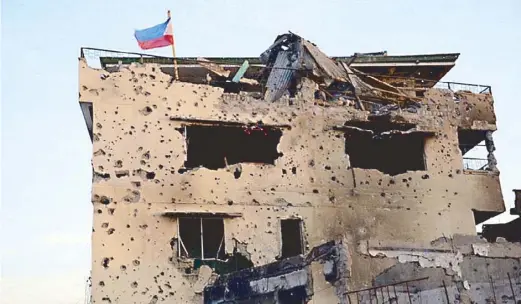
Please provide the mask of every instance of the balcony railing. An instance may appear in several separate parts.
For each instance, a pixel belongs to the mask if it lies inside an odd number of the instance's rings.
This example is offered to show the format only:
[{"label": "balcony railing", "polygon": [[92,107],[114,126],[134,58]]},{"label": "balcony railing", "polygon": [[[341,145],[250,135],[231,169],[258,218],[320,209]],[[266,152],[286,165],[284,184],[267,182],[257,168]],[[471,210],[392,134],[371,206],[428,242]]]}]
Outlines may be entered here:
[{"label": "balcony railing", "polygon": [[[101,63],[101,57],[102,59],[115,61],[112,59],[117,58],[117,62],[121,62],[121,64],[129,64],[133,62],[165,64],[171,63],[172,59],[171,57],[160,56],[156,55],[121,51],[84,47],[80,48],[80,56],[86,59],[89,66],[95,68],[104,68],[105,62]],[[454,92],[461,91],[469,91],[478,94],[492,94],[491,90],[491,86],[487,85],[474,84],[466,83],[436,81],[412,77],[397,77],[387,76],[393,78],[414,79],[421,82],[423,87],[431,87],[450,90]],[[178,64],[197,64],[197,58],[178,58]]]},{"label": "balcony railing", "polygon": [[488,170],[488,160],[483,158],[463,157],[463,166],[465,170]]},{"label": "balcony railing", "polygon": [[433,87],[443,89],[448,89],[452,91],[452,92],[463,91],[469,91],[476,94],[491,94],[491,86],[487,85],[471,84],[467,83],[451,82],[439,82]]}]

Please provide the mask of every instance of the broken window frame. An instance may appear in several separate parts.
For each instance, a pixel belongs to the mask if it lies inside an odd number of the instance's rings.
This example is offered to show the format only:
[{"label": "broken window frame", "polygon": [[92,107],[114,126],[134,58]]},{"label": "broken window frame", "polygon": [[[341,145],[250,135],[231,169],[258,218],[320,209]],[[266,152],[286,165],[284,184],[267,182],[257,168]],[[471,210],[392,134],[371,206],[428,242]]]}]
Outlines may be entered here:
[{"label": "broken window frame", "polygon": [[[177,131],[181,133],[184,141],[185,162],[180,169],[181,171],[197,169],[198,168],[206,168],[212,170],[227,169],[230,165],[245,164],[251,164],[265,166],[275,166],[278,159],[284,155],[277,150],[285,129],[291,129],[290,125],[265,125],[261,122],[256,124],[228,123],[219,121],[194,120],[189,123],[182,123],[180,127],[176,128]],[[229,164],[226,155],[224,158],[224,167],[211,168],[206,165],[200,164],[197,166],[187,165],[189,162],[189,151],[190,139],[187,133],[190,128],[214,128],[221,128],[240,129],[248,134],[254,131],[263,132],[265,136],[269,133],[277,137],[275,148],[277,155],[269,162],[249,160],[251,161],[240,161]],[[170,120],[188,122],[188,120],[175,117],[170,117]],[[266,143],[270,144],[272,143],[268,142]]]},{"label": "broken window frame", "polygon": [[279,228],[280,246],[280,252],[279,256],[284,259],[284,258],[288,258],[295,255],[290,255],[286,256],[283,251],[284,245],[283,240],[282,223],[285,221],[294,221],[298,222],[298,230],[300,245],[300,253],[296,255],[301,255],[304,254],[305,248],[305,241],[303,231],[303,219],[301,218],[291,217],[289,218],[283,218],[279,220],[279,224],[280,230]]},{"label": "broken window frame", "polygon": [[[193,259],[198,259],[206,261],[225,261],[218,258],[221,250],[225,248],[225,232],[224,217],[212,217],[192,216],[186,215],[188,216],[182,216],[177,218],[177,239],[178,237],[177,248],[178,258]],[[200,233],[199,237],[201,244],[201,257],[196,257],[190,256],[190,255],[184,244],[182,240],[181,233],[181,224],[180,226],[181,219],[198,219],[200,226]],[[223,228],[223,233],[215,258],[205,257],[204,254],[204,235],[203,220],[215,220],[222,220]]]},{"label": "broken window frame", "polygon": [[[345,154],[349,156],[350,160],[350,164],[349,169],[356,168],[360,169],[367,170],[373,169],[386,174],[393,176],[406,173],[410,171],[425,172],[429,169],[426,151],[425,149],[427,142],[428,138],[432,137],[434,134],[428,131],[418,131],[411,127],[411,129],[407,130],[407,126],[402,130],[399,128],[394,129],[382,130],[375,131],[370,129],[366,129],[362,126],[351,126],[347,124],[343,126],[338,126],[333,129],[339,131],[343,132],[344,140]],[[374,134],[373,137],[381,136],[386,133],[388,134],[392,133],[396,133],[400,136],[420,136],[422,141],[421,144],[421,157],[423,165],[422,169],[415,169],[407,168],[405,171],[397,173],[392,173],[382,170],[382,168],[375,168],[374,166],[368,167],[362,167],[358,164],[354,166],[352,159],[353,153],[348,153],[347,148],[349,139],[348,136],[350,134],[356,134],[356,132],[369,132]],[[389,140],[392,138],[390,137],[385,140]]]}]

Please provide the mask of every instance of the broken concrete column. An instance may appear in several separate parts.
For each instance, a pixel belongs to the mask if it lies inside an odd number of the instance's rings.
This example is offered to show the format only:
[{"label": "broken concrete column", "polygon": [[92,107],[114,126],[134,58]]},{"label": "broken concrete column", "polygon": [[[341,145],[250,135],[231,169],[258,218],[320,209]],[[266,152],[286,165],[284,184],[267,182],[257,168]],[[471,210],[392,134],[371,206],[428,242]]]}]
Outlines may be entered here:
[{"label": "broken concrete column", "polygon": [[487,157],[488,163],[488,170],[493,171],[497,171],[497,161],[493,153],[496,150],[495,147],[492,135],[492,131],[487,131],[485,134],[485,143],[488,153]]}]

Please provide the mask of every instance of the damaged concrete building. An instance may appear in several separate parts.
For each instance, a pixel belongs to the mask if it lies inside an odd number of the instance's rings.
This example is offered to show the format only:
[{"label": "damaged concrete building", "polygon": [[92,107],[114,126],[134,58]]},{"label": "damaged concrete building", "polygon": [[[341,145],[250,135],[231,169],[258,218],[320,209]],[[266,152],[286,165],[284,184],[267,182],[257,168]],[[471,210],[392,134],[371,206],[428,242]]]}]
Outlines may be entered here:
[{"label": "damaged concrete building", "polygon": [[[459,54],[392,56],[384,52],[329,58],[316,45],[291,33],[278,36],[273,44],[257,58],[178,58],[175,66],[172,58],[108,51],[98,57],[101,69],[89,62],[89,53],[103,50],[84,48],[79,61],[79,101],[93,144],[92,303],[519,303],[521,299],[521,245],[504,241],[488,242],[476,234],[476,225],[505,211],[494,153],[493,132],[497,129],[491,87],[439,81],[454,66]],[[483,157],[469,157],[477,149],[483,149]]]}]

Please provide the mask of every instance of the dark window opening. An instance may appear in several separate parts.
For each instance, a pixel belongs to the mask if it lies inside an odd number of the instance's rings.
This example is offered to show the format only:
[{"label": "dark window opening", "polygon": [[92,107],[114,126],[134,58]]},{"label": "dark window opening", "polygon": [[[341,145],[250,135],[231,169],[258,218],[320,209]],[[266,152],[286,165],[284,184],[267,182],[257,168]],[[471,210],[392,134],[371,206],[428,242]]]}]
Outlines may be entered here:
[{"label": "dark window opening", "polygon": [[417,171],[426,170],[424,150],[425,138],[425,134],[419,133],[407,133],[409,134],[398,133],[376,134],[372,132],[368,132],[353,130],[345,131],[345,153],[349,155],[351,167],[366,169],[376,169],[384,173],[391,175],[395,175],[411,171]]},{"label": "dark window opening", "polygon": [[178,219],[179,223],[179,255],[182,257],[198,259],[224,259],[225,255],[224,248],[224,223],[223,219],[217,218],[212,218],[182,217]]},{"label": "dark window opening", "polygon": [[263,127],[237,127],[215,126],[188,126],[179,130],[185,135],[187,143],[187,159],[185,163],[185,168],[195,168],[201,166],[211,169],[225,168],[226,166],[241,163],[252,163],[275,164],[275,160],[283,154],[277,152],[277,146],[282,135],[281,130],[275,128]]},{"label": "dark window opening", "polygon": [[306,303],[307,294],[304,286],[300,286],[295,288],[287,290],[282,290],[278,292],[278,303],[283,304],[302,304]]},{"label": "dark window opening", "polygon": [[463,157],[463,168],[466,170],[489,170],[488,152],[486,146],[486,131],[474,130],[458,130],[458,134],[459,146],[461,153]]},{"label": "dark window opening", "polygon": [[282,251],[281,255],[283,259],[284,258],[295,256],[303,253],[303,243],[301,227],[301,219],[287,219],[285,220],[281,220],[281,227],[282,247]]}]

